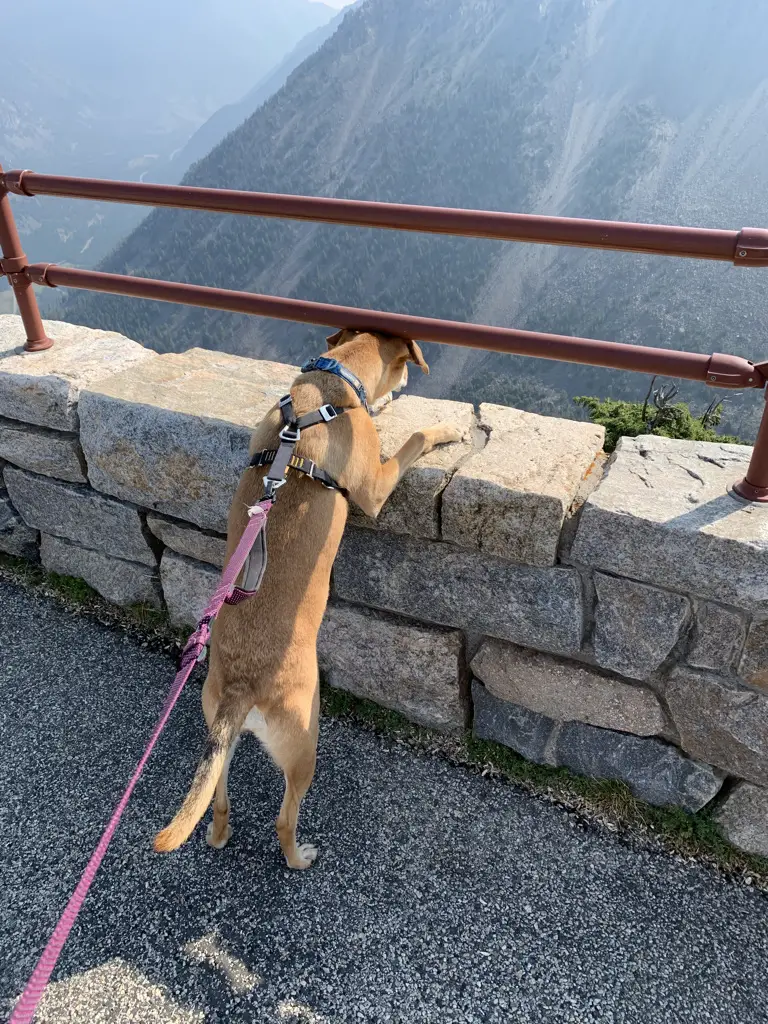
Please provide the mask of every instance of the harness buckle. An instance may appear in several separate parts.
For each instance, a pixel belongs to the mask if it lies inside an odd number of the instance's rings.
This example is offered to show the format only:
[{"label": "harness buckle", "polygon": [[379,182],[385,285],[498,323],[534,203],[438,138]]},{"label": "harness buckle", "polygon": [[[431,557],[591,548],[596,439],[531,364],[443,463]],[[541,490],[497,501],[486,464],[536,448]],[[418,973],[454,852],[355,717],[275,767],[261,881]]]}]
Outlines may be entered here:
[{"label": "harness buckle", "polygon": [[335,407],[329,404],[327,404],[320,407],[319,412],[323,419],[326,423],[330,422],[339,416]]},{"label": "harness buckle", "polygon": [[300,440],[301,432],[298,426],[285,425],[280,432],[279,435],[280,440],[294,445]]}]

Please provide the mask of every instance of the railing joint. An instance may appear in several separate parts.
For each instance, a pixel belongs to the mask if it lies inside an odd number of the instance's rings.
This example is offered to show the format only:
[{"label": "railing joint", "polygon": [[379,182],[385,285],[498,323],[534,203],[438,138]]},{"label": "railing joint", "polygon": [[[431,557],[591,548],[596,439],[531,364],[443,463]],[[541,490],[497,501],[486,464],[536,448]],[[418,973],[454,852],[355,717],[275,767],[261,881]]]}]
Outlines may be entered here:
[{"label": "railing joint", "polygon": [[44,264],[35,264],[27,265],[24,269],[24,274],[27,280],[36,285],[53,288],[58,287],[48,279],[47,275],[50,268],[58,265],[54,263],[48,263]]},{"label": "railing joint", "polygon": [[705,381],[708,386],[733,389],[754,388],[760,389],[766,387],[768,364],[761,364],[757,366],[742,357],[719,353],[715,353],[711,357],[707,366]]},{"label": "railing joint", "polygon": [[15,275],[24,271],[28,265],[28,259],[23,252],[20,256],[9,258],[0,258],[0,273],[1,273],[11,278],[11,275]]},{"label": "railing joint", "polygon": [[737,237],[733,265],[752,267],[763,267],[768,266],[768,230],[755,228],[744,228]]},{"label": "railing joint", "polygon": [[0,187],[5,191],[16,195],[28,197],[33,197],[34,194],[26,190],[23,184],[23,175],[34,172],[27,170],[2,172],[0,175]]}]

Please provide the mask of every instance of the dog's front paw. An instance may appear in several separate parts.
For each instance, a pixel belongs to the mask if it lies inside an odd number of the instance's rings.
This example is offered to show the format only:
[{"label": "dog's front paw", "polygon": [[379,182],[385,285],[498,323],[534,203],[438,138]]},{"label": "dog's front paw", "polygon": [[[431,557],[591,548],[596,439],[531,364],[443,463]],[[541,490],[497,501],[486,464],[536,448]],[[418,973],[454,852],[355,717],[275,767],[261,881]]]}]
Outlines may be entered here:
[{"label": "dog's front paw", "polygon": [[393,400],[393,393],[390,392],[375,401],[371,408],[371,414],[374,416],[378,415],[381,411],[391,404]]},{"label": "dog's front paw", "polygon": [[309,843],[305,843],[297,847],[295,856],[291,859],[286,858],[289,868],[297,870],[304,870],[310,867],[316,860],[318,853],[317,847]]},{"label": "dog's front paw", "polygon": [[462,440],[464,433],[452,424],[445,423],[441,423],[429,428],[427,435],[433,445],[439,445],[458,442]]}]

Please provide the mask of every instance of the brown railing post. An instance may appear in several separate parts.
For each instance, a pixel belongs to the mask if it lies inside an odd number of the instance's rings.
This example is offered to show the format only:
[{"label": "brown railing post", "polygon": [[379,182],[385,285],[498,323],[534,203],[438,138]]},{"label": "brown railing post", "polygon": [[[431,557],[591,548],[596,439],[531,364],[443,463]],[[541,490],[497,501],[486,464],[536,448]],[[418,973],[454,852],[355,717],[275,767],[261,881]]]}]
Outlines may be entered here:
[{"label": "brown railing post", "polygon": [[3,256],[0,260],[0,269],[7,277],[13,289],[21,318],[26,332],[26,343],[24,347],[26,351],[40,351],[48,349],[53,345],[53,341],[46,336],[32,283],[23,271],[28,266],[28,260],[23,250],[11,209],[8,192],[3,175],[2,166],[0,166],[0,252]]},{"label": "brown railing post", "polygon": [[[749,467],[746,476],[734,486],[735,493],[746,500],[764,503],[768,503],[768,401],[764,405],[762,418],[756,439]],[[768,391],[765,398],[768,400]]]}]

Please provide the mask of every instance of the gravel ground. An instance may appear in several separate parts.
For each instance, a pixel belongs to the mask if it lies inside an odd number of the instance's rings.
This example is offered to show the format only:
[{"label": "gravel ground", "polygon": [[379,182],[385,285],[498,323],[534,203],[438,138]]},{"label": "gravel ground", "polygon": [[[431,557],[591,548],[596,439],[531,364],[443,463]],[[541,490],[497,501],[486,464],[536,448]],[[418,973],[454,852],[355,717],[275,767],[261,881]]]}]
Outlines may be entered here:
[{"label": "gravel ground", "polygon": [[[345,724],[324,722],[318,771],[300,822],[300,839],[319,842],[320,858],[309,872],[293,874],[284,869],[272,824],[281,798],[281,780],[253,741],[243,742],[230,777],[235,835],[223,853],[206,847],[202,826],[179,853],[160,858],[151,851],[151,836],[170,819],[185,791],[203,743],[198,687],[193,682],[185,693],[139,787],[68,944],[37,1020],[123,1024],[226,1022],[435,1022],[755,1024],[768,1022],[768,899],[707,869],[629,845],[553,805]],[[57,605],[0,582],[0,674],[3,789],[0,798],[0,1004],[6,1013],[31,970],[146,741],[174,670],[171,660],[119,632],[68,613]]]}]

